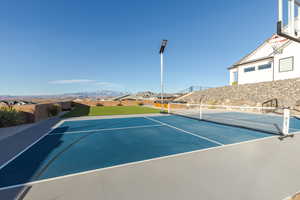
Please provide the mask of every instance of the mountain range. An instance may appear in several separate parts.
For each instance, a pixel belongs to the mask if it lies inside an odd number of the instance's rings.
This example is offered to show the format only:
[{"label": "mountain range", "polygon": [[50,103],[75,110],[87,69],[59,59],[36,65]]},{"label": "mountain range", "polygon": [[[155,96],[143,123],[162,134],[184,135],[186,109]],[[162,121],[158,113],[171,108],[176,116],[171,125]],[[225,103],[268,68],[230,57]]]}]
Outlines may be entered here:
[{"label": "mountain range", "polygon": [[32,98],[46,98],[44,99],[51,98],[101,98],[114,97],[124,95],[128,93],[124,92],[108,90],[100,90],[102,91],[89,92],[85,92],[67,93],[62,94],[44,95],[0,95],[0,100],[11,99],[16,99],[27,98],[25,99]]}]

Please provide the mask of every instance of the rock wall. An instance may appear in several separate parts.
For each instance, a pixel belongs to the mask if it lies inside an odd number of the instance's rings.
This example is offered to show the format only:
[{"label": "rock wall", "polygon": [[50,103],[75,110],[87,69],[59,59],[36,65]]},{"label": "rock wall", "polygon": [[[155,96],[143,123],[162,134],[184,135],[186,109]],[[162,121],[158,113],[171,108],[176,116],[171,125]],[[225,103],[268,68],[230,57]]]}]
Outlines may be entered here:
[{"label": "rock wall", "polygon": [[279,106],[291,106],[289,107],[299,106],[300,102],[300,78],[295,79],[281,80],[278,81],[266,82],[251,84],[236,85],[232,86],[227,86],[215,88],[211,88],[206,90],[195,92],[181,99],[190,103],[198,103],[202,100],[203,103],[212,104],[237,105],[242,105],[259,106],[263,103],[269,100],[273,99],[277,99]]},{"label": "rock wall", "polygon": [[64,102],[47,103],[41,104],[35,104],[27,105],[13,106],[13,108],[19,111],[24,113],[26,120],[26,122],[37,122],[42,120],[47,119],[50,117],[49,114],[49,108],[50,108],[55,104],[59,105],[60,107],[60,112],[63,110],[70,110],[71,108],[71,103],[70,101],[66,101]]}]

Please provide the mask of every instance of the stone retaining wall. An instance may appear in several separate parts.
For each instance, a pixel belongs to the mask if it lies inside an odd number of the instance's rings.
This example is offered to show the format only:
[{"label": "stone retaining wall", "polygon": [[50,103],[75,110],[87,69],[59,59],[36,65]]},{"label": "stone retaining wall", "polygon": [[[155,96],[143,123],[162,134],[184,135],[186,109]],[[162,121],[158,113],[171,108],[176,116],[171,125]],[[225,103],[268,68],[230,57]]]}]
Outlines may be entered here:
[{"label": "stone retaining wall", "polygon": [[195,92],[189,95],[182,99],[190,103],[199,103],[202,98],[203,103],[212,104],[237,105],[244,105],[259,106],[263,103],[269,100],[273,99],[277,99],[279,106],[299,106],[300,102],[300,78],[296,79],[292,79],[276,81],[251,84],[236,85],[232,86],[227,86],[215,88],[211,88],[206,90]]},{"label": "stone retaining wall", "polygon": [[49,108],[50,108],[55,104],[59,105],[59,112],[66,110],[70,110],[71,108],[71,104],[70,100],[65,102],[48,103],[40,104],[23,105],[17,106],[13,106],[13,108],[26,114],[26,122],[37,122],[42,120],[47,119],[50,117],[49,112]]}]

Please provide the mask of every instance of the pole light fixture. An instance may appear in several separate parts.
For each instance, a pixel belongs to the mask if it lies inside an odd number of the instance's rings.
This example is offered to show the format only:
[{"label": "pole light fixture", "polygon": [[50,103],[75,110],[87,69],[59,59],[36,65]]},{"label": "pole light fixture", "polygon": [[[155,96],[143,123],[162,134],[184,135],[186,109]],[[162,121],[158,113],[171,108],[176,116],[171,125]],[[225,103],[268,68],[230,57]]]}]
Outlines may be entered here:
[{"label": "pole light fixture", "polygon": [[162,54],[164,53],[164,50],[167,44],[168,40],[163,40],[161,45],[159,53]]},{"label": "pole light fixture", "polygon": [[163,76],[164,78],[164,73],[163,58],[163,54],[168,41],[169,40],[162,40],[162,41],[159,53],[160,54],[161,62],[161,103],[160,101],[161,105],[161,111],[165,110],[164,109],[164,80]]}]

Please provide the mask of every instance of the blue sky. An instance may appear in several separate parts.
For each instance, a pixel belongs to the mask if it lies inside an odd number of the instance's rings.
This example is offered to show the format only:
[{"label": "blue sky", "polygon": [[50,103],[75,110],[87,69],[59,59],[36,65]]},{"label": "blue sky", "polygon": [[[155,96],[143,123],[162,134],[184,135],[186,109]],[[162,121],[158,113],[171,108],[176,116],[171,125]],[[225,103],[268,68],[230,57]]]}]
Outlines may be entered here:
[{"label": "blue sky", "polygon": [[231,0],[202,1],[196,0],[111,0],[107,1],[99,0],[28,0],[24,1],[10,0],[2,2],[0,9],[0,74],[0,94],[22,95],[37,94],[51,94],[88,91],[94,91],[108,89],[133,92],[149,90],[159,91],[160,83],[160,60],[158,52],[161,40],[165,38],[169,40],[165,55],[166,77],[166,90],[172,92],[184,89],[192,85],[197,85],[213,87],[228,84],[228,67],[255,48],[276,31],[277,0],[253,0],[249,1]]}]

